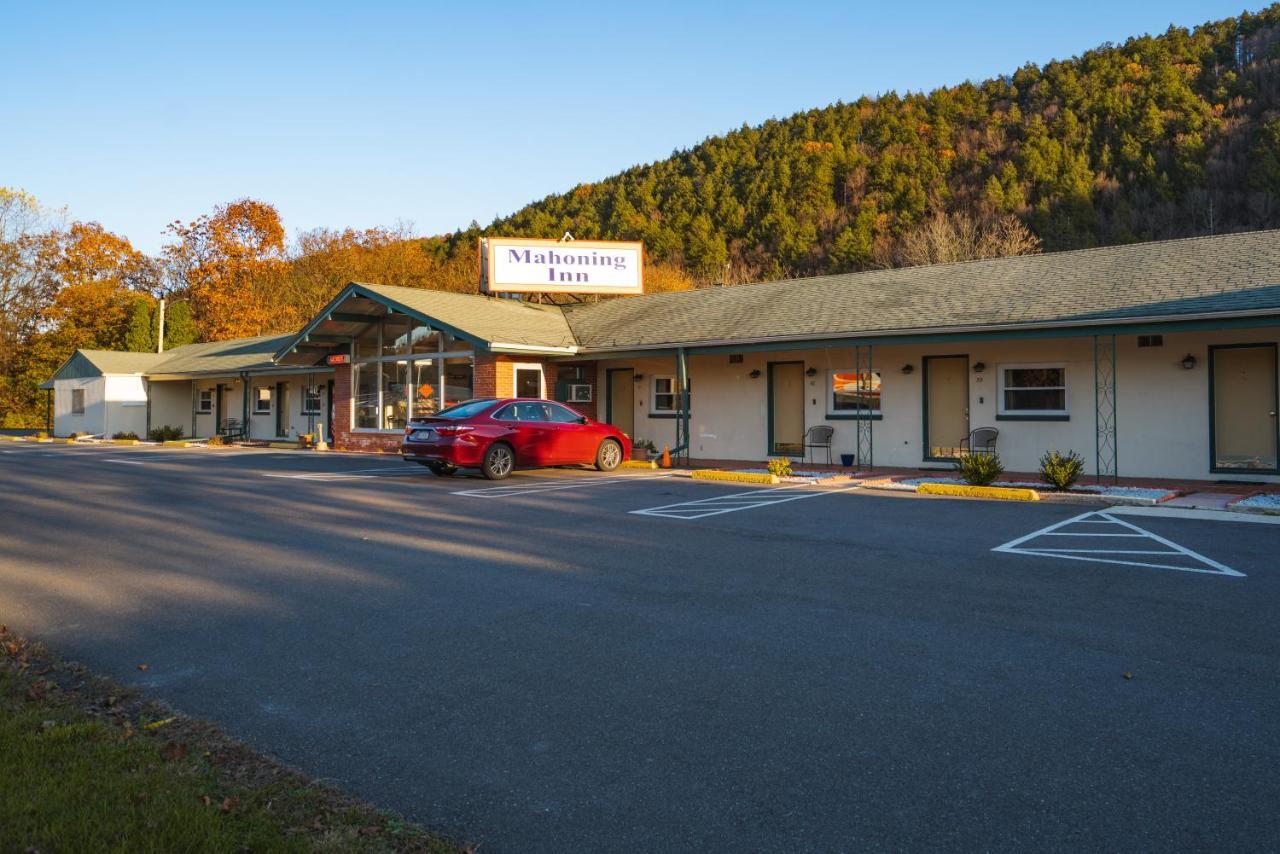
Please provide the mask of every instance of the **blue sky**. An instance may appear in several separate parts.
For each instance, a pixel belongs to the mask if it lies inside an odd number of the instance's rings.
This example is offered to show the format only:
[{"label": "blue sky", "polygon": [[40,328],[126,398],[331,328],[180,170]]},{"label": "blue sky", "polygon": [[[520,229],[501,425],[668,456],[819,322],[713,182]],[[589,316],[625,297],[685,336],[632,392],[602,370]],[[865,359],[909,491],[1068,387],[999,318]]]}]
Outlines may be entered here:
[{"label": "blue sky", "polygon": [[1101,43],[1238,14],[1241,2],[993,2],[983,4],[858,2],[577,4],[285,3],[150,4],[8,3],[0,17],[0,104],[7,128],[0,135],[0,185],[23,188],[81,220],[97,220],[151,253],[160,248],[164,224],[210,211],[217,204],[248,195],[277,205],[291,234],[315,227],[366,227],[407,221],[428,235],[511,212],[528,202],[657,158],[734,127],[891,89],[917,90],[1010,72],[1026,62],[1068,57]]}]

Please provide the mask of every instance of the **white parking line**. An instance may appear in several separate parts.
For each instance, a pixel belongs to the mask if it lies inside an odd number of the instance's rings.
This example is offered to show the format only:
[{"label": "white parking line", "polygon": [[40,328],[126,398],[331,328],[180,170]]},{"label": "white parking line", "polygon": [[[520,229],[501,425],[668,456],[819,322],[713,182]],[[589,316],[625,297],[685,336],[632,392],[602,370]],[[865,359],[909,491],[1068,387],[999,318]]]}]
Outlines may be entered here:
[{"label": "white parking line", "polygon": [[329,481],[353,479],[371,479],[388,476],[425,475],[425,471],[396,467],[393,463],[382,467],[331,472],[308,472],[288,474],[278,473],[262,473],[264,477],[287,479],[319,481]]},{"label": "white parking line", "polygon": [[473,497],[488,498],[503,498],[578,488],[596,485],[611,484],[628,481],[642,481],[669,478],[669,474],[641,476],[632,475],[607,478],[576,479],[571,481],[557,480],[550,480],[533,483],[513,484],[457,491],[450,494]]},{"label": "white parking line", "polygon": [[108,458],[104,458],[102,462],[116,463],[120,464],[137,465],[144,465],[144,463],[140,461]]},{"label": "white parking line", "polygon": [[[739,511],[844,492],[860,488],[856,485],[834,490],[791,492],[804,485],[798,485],[745,492],[688,501],[638,510],[628,511],[632,514],[684,520],[694,520]],[[777,494],[783,492],[789,493],[784,495]]]},{"label": "white parking line", "polygon": [[[1020,537],[996,547],[991,551],[1004,553],[1162,569],[1237,577],[1245,577],[1244,573],[1239,572],[1174,542],[1112,515],[1112,511],[1091,511],[1067,519]],[[1158,550],[1115,548],[1052,548],[1035,544],[1036,539],[1052,536],[1076,536],[1092,538],[1119,537],[1131,537],[1149,540],[1166,548]],[[1117,526],[1126,530],[1117,532],[1097,533],[1092,530],[1065,532],[1058,529],[1086,523]],[[1167,562],[1128,559],[1124,556],[1163,556]],[[1194,562],[1190,565],[1173,562],[1180,559]]]}]

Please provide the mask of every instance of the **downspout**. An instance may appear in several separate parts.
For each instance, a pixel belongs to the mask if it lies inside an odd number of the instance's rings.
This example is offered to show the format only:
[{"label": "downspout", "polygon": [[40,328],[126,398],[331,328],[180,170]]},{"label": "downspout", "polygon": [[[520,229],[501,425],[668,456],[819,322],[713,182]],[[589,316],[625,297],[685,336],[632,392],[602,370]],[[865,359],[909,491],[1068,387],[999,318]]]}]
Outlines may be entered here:
[{"label": "downspout", "polygon": [[689,382],[686,350],[682,347],[677,349],[677,381],[680,398],[680,410],[677,421],[677,446],[671,452],[678,457],[683,453],[686,463],[689,459],[690,441]]},{"label": "downspout", "polygon": [[152,397],[150,389],[150,381],[145,376],[142,380],[144,388],[144,394],[146,401],[146,407],[144,435],[142,438],[149,438],[152,427]]},{"label": "downspout", "polygon": [[240,377],[242,385],[242,428],[244,432],[244,441],[247,443],[252,440],[251,433],[251,425],[249,412],[250,402],[249,375],[247,372],[240,372]]},{"label": "downspout", "polygon": [[196,380],[191,380],[191,429],[190,438],[196,438],[197,427],[198,391]]}]

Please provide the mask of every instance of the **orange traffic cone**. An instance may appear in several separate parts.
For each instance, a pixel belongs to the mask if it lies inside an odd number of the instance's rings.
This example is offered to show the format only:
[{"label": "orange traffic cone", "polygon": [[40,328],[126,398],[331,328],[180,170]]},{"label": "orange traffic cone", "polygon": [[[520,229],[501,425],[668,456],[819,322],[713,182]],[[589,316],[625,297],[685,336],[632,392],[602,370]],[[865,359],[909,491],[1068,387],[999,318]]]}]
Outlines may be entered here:
[{"label": "orange traffic cone", "polygon": [[670,468],[672,464],[671,457],[668,446],[664,445],[661,461],[661,468]]}]

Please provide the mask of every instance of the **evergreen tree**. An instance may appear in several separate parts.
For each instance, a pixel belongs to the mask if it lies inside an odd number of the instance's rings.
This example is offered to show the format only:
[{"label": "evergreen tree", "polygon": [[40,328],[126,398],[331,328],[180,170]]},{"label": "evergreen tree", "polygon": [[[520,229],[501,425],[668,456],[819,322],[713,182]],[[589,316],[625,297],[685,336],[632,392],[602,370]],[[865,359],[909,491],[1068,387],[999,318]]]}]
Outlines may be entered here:
[{"label": "evergreen tree", "polygon": [[138,300],[134,307],[130,317],[124,343],[126,349],[135,352],[156,352],[156,316],[153,306],[144,300]]},{"label": "evergreen tree", "polygon": [[166,303],[165,333],[164,338],[166,351],[196,342],[199,337],[198,329],[192,315],[187,301]]}]

